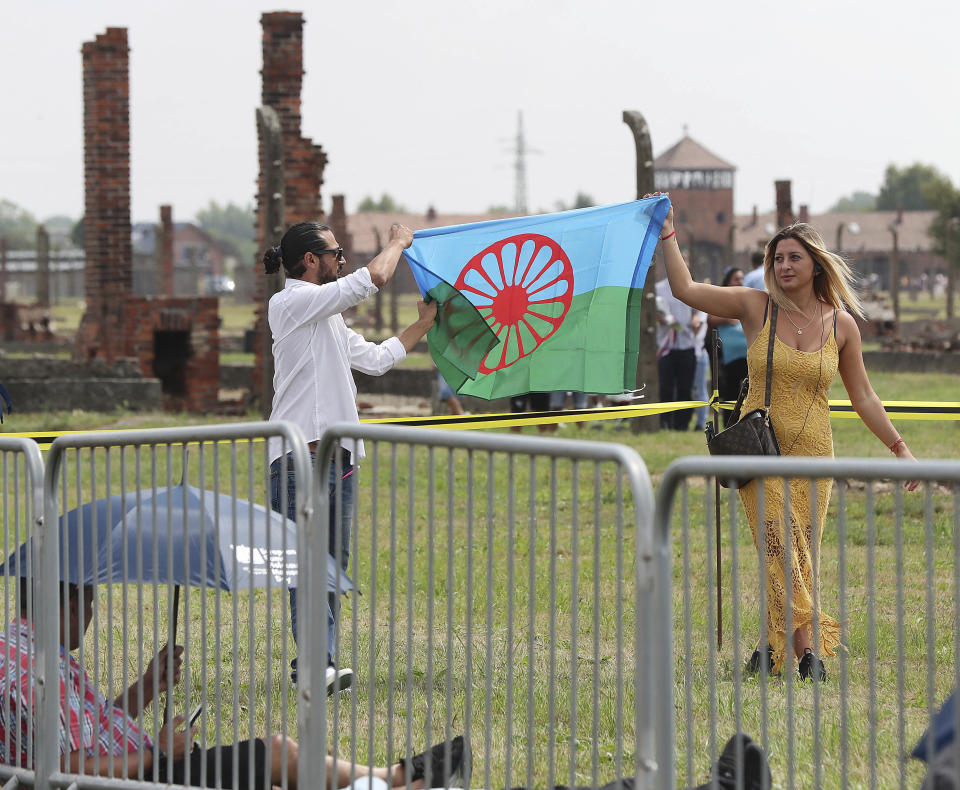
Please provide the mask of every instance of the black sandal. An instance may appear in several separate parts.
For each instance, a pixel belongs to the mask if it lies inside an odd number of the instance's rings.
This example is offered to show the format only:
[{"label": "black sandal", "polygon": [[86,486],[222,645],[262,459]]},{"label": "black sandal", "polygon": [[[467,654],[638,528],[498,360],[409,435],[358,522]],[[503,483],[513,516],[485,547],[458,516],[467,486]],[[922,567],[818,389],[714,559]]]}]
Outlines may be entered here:
[{"label": "black sandal", "polygon": [[[746,674],[756,675],[760,674],[761,668],[761,650],[755,650],[746,664],[744,670]],[[772,646],[768,644],[766,650],[768,663],[767,670],[768,675],[772,674],[774,665],[773,650]]]},{"label": "black sandal", "polygon": [[810,648],[806,648],[802,656],[799,661],[798,668],[799,677],[801,681],[812,680],[823,682],[827,681],[827,675],[824,662],[817,657]]}]

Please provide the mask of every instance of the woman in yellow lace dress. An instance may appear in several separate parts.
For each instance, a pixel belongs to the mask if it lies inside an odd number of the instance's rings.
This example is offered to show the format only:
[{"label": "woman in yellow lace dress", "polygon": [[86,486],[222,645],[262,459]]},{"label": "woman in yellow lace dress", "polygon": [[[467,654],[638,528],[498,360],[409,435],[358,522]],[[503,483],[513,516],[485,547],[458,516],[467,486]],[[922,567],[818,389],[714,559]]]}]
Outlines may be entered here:
[{"label": "woman in yellow lace dress", "polygon": [[[853,275],[845,260],[827,250],[820,235],[808,224],[798,223],[780,230],[766,246],[764,265],[766,292],[744,287],[719,287],[693,281],[678,245],[672,207],[660,234],[672,294],[696,310],[741,321],[748,345],[749,390],[742,413],[763,407],[770,322],[773,304],[778,308],[771,394],[771,421],[783,455],[833,457],[827,393],[838,371],[852,404],[864,423],[900,459],[914,458],[889,419],[869,381],[863,364],[860,333],[851,312],[862,316],[860,302],[852,287]],[[790,518],[786,517],[782,479],[770,478],[765,481],[762,516],[759,510],[759,478],[740,490],[741,500],[765,568],[768,646],[765,652],[771,672],[778,672],[786,659],[788,640],[792,645],[801,679],[827,679],[821,655],[832,656],[840,638],[840,624],[822,611],[814,615],[814,602],[820,596],[811,558],[818,553],[833,481],[829,479],[816,480],[816,514],[811,513],[811,491],[808,479],[789,481]],[[785,553],[790,559],[792,634],[786,634]],[[762,660],[758,648],[747,667],[757,672]],[[818,643],[813,645],[813,622],[817,623]]]}]

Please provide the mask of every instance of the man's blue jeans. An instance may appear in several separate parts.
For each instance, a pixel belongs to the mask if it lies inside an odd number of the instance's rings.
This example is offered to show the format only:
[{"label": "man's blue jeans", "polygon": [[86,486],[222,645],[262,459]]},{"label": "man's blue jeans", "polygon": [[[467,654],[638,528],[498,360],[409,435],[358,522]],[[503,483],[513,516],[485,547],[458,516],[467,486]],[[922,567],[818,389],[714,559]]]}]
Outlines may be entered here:
[{"label": "man's blue jeans", "polygon": [[[348,457],[345,452],[339,468],[341,497],[337,501],[337,483],[338,471],[336,461],[331,462],[328,478],[329,494],[329,521],[330,527],[328,541],[330,555],[337,558],[337,549],[340,549],[339,562],[345,572],[348,568],[354,492],[354,467],[349,464]],[[340,601],[337,592],[332,592],[327,595],[328,637],[329,662],[333,665],[336,649],[336,617],[339,613]],[[280,482],[284,461],[282,456],[271,463],[271,506],[274,511],[281,512],[282,487]],[[293,466],[292,453],[286,459],[288,484],[287,489],[286,514],[289,519],[296,520],[296,476]],[[297,639],[297,588],[289,588],[291,624],[295,643]],[[311,451],[311,467],[315,466],[317,456]],[[337,538],[337,524],[341,535]]]}]

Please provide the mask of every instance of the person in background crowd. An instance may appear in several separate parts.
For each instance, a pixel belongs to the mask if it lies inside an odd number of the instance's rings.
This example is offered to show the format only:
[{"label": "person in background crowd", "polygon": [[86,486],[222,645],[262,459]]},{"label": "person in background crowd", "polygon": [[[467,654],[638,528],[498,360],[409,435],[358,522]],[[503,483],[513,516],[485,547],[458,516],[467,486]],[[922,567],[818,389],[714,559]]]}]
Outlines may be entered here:
[{"label": "person in background crowd", "polygon": [[464,415],[466,412],[463,407],[461,402],[453,390],[438,369],[437,374],[437,383],[438,401],[444,402],[450,415]]},{"label": "person in background crowd", "polygon": [[[739,393],[741,383],[747,376],[747,348],[746,339],[739,320],[710,315],[706,321],[711,328],[716,328],[721,344],[718,360],[718,393],[722,401],[735,401]],[[738,287],[744,284],[744,272],[738,268],[731,268],[725,273],[721,283],[721,287]],[[723,426],[727,426],[731,414],[731,410],[722,410]]]},{"label": "person in background crowd", "polygon": [[766,290],[764,278],[764,255],[761,251],[756,251],[751,254],[751,271],[744,275],[742,285],[759,290]]},{"label": "person in background crowd", "polygon": [[[572,409],[577,410],[588,409],[590,396],[586,393],[575,391],[557,391],[550,394],[550,411],[558,411],[566,409],[568,396],[569,396]],[[574,423],[578,429],[583,429],[584,425],[584,421],[579,421]],[[558,426],[566,427],[567,423],[560,423]]]},{"label": "person in background crowd", "polygon": [[[695,335],[695,344],[694,348],[696,362],[691,399],[705,402],[709,400],[708,388],[709,366],[709,356],[706,345],[708,326],[705,314]],[[703,431],[705,427],[709,409],[708,405],[694,408],[695,431]]]},{"label": "person in background crowd", "polygon": [[[514,396],[510,398],[510,408],[512,413],[519,414],[528,410],[532,412],[545,412],[551,410],[551,392],[532,392],[525,395]],[[540,434],[552,432],[556,429],[556,424],[551,424],[542,423],[537,426]],[[517,433],[522,430],[522,426],[517,425],[510,428],[511,432]]]},{"label": "person in background crowd", "polygon": [[[706,314],[692,309],[673,296],[668,280],[664,278],[656,283],[656,293],[658,305],[658,352],[659,398],[662,403],[691,401],[696,367],[696,337],[706,319]],[[690,427],[692,408],[662,413],[661,418],[661,427],[678,431],[687,431]]]}]

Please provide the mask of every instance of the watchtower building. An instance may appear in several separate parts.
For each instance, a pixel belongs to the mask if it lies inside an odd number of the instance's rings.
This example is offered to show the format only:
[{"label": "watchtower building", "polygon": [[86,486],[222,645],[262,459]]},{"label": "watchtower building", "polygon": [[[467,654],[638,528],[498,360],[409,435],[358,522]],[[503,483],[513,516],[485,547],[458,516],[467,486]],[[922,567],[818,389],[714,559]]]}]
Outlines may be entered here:
[{"label": "watchtower building", "polygon": [[654,159],[654,180],[657,191],[668,192],[676,212],[679,241],[698,280],[707,277],[718,284],[731,258],[734,219],[733,186],[735,167],[714,154],[685,133],[681,140]]}]

